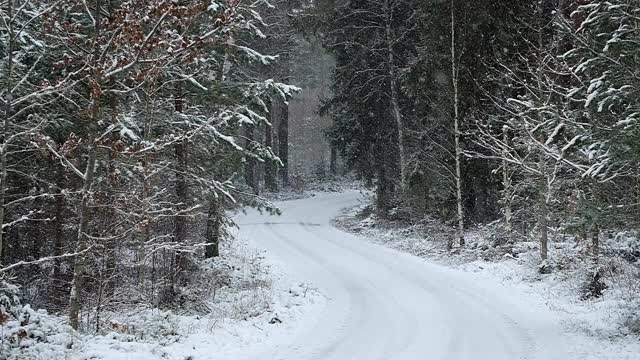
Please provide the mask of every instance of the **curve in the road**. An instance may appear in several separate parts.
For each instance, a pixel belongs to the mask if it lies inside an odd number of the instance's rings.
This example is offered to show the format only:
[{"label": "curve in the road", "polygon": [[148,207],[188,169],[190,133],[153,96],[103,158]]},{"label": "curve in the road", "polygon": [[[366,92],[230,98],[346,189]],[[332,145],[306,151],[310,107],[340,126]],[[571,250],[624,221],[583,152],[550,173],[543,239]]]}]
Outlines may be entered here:
[{"label": "curve in the road", "polygon": [[329,298],[326,308],[313,325],[303,329],[285,343],[277,344],[251,359],[298,360],[562,360],[566,358],[552,317],[542,309],[528,307],[517,295],[500,286],[478,278],[471,274],[444,268],[412,256],[369,243],[362,239],[334,228],[329,223],[343,208],[357,205],[361,195],[355,191],[339,194],[328,194],[279,204],[284,214],[279,219],[253,212],[240,216],[237,220],[241,228],[239,235],[278,258],[293,272],[313,283]]}]

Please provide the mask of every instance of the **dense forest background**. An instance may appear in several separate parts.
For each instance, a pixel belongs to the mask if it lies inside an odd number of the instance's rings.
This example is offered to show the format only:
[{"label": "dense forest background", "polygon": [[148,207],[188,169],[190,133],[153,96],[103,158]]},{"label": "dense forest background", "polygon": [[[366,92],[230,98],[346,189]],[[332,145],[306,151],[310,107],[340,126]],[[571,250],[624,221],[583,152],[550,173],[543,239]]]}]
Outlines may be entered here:
[{"label": "dense forest background", "polygon": [[[493,224],[499,244],[537,239],[541,271],[551,271],[549,242],[558,237],[574,237],[597,290],[603,249],[636,259],[640,248],[637,236],[640,198],[640,130],[639,0],[556,0],[521,1],[327,0],[222,1],[168,0],[2,0],[0,11],[0,99],[2,123],[0,146],[0,254],[6,293],[18,293],[25,302],[67,313],[73,328],[98,328],[101,308],[144,303],[154,307],[175,307],[183,304],[191,275],[204,259],[220,257],[220,242],[230,236],[231,212],[247,206],[278,213],[264,196],[286,189],[302,190],[306,182],[352,172],[375,191],[375,211],[380,218],[408,221],[431,217],[456,230],[447,240],[449,250],[465,246],[465,230],[480,224]],[[9,309],[14,297],[5,295],[2,305]]]},{"label": "dense forest background", "polygon": [[[303,176],[328,171],[331,150],[322,136],[323,123],[315,111],[319,96],[329,87],[331,60],[318,44],[305,39],[293,25],[293,12],[302,9],[300,2],[188,1],[96,0],[90,2],[6,0],[0,6],[2,133],[0,148],[0,257],[4,282],[3,310],[8,312],[18,300],[54,311],[67,312],[73,328],[101,329],[100,312],[134,304],[165,308],[183,307],[191,278],[203,259],[220,257],[220,242],[230,237],[230,212],[247,206],[278,213],[260,194],[288,187],[290,177],[299,189]],[[290,157],[289,117],[295,117],[292,140],[303,150]],[[314,62],[323,56],[326,60],[324,67]]]},{"label": "dense forest background", "polygon": [[476,224],[498,220],[504,242],[538,238],[541,260],[547,260],[550,233],[574,236],[596,264],[602,239],[629,238],[621,234],[637,229],[638,209],[638,103],[636,98],[638,14],[638,1],[488,1],[484,2],[450,1],[368,0],[361,1],[320,1],[305,15],[308,31],[320,37],[337,61],[330,95],[321,108],[334,120],[328,136],[341,151],[348,164],[371,184],[375,178],[377,198],[376,206],[379,217],[419,218],[430,215],[456,226],[457,233],[448,246],[465,246],[464,230]]}]

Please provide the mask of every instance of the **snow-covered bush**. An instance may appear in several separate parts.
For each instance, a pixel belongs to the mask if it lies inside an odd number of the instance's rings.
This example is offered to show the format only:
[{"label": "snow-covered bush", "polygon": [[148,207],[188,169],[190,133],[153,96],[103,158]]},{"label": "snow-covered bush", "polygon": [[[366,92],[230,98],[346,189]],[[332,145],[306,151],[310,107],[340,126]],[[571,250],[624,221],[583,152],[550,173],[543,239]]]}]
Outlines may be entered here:
[{"label": "snow-covered bush", "polygon": [[638,234],[633,234],[633,236],[627,236],[625,239],[625,244],[629,251],[640,254],[640,237],[638,237]]},{"label": "snow-covered bush", "polygon": [[16,317],[20,303],[18,296],[19,287],[13,284],[5,279],[0,279],[0,322],[5,323],[9,316]]},{"label": "snow-covered bush", "polygon": [[136,338],[141,339],[146,341],[151,340],[158,340],[164,343],[170,343],[178,341],[180,335],[178,334],[179,322],[178,318],[172,312],[156,312],[147,317],[144,317],[138,325],[132,327],[133,334]]},{"label": "snow-covered bush", "polygon": [[623,326],[625,332],[631,334],[640,335],[640,300],[636,300],[628,303],[626,311],[623,314],[622,321],[621,325]]},{"label": "snow-covered bush", "polygon": [[73,341],[73,330],[58,317],[50,316],[46,311],[42,310],[35,311],[28,305],[19,306],[15,317],[13,317],[2,326],[2,344],[0,348],[0,359],[16,360],[19,359],[48,359],[63,358],[63,354],[65,350],[71,348]]},{"label": "snow-covered bush", "polygon": [[9,279],[4,278],[0,280],[0,360],[31,360],[64,358],[65,349],[70,348],[73,342],[73,330],[57,317],[51,316],[44,310],[35,310],[28,304],[22,305],[18,295],[20,288],[12,283]]}]

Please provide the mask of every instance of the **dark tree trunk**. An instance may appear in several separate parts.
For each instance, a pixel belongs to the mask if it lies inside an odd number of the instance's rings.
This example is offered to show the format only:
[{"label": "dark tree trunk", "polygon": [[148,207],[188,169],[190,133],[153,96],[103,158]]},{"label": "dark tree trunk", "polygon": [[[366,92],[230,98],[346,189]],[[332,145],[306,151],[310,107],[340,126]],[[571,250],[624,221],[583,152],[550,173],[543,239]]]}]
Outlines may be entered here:
[{"label": "dark tree trunk", "polygon": [[280,105],[278,129],[278,146],[279,148],[278,153],[279,157],[282,162],[281,175],[282,187],[289,187],[289,108],[287,103],[283,102]]},{"label": "dark tree trunk", "polygon": [[[105,271],[108,275],[105,281],[107,282],[104,286],[104,291],[109,295],[113,295],[117,286],[118,278],[116,270],[117,266],[117,255],[120,242],[119,239],[115,238],[117,229],[108,230],[112,227],[109,225],[117,223],[116,196],[116,188],[118,185],[118,171],[116,166],[117,150],[113,149],[109,149],[108,153],[107,176],[107,194],[108,204],[104,204],[108,207],[107,221],[105,228],[105,236],[111,239],[107,243],[106,255],[107,259]],[[117,112],[118,99],[115,94],[111,94],[109,101],[110,102],[111,120],[113,125],[118,124],[118,110]],[[112,15],[112,1],[109,1],[109,14]],[[115,86],[115,80],[111,79],[111,86]],[[117,140],[113,139],[114,143]]]},{"label": "dark tree trunk", "polygon": [[389,198],[389,191],[390,189],[388,181],[387,172],[384,166],[378,166],[377,171],[377,177],[376,200],[376,207],[378,215],[382,218],[386,218],[390,207]]},{"label": "dark tree trunk", "polygon": [[[80,254],[74,258],[72,283],[69,300],[69,321],[70,325],[74,330],[78,330],[80,322],[79,316],[82,305],[82,301],[81,297],[84,284],[84,280],[87,263],[87,259],[84,253],[89,248],[89,234],[91,192],[96,174],[97,156],[98,149],[96,140],[94,137],[96,133],[95,125],[99,119],[100,107],[100,95],[90,94],[91,102],[90,121],[90,125],[88,137],[90,143],[87,154],[87,162],[83,178],[82,187],[80,191],[81,200],[77,211],[78,215],[77,244],[76,252]],[[101,16],[102,12],[101,7],[102,3],[101,0],[95,0],[94,31],[94,40],[97,45],[101,27]],[[95,81],[99,87],[100,74],[95,63],[99,57],[100,50],[98,46],[94,46],[93,66],[95,71],[91,80]]]},{"label": "dark tree trunk", "polygon": [[220,233],[222,222],[220,211],[220,201],[213,196],[209,203],[206,230],[206,239],[208,244],[205,249],[205,258],[214,258],[220,255],[219,249]]},{"label": "dark tree trunk", "polygon": [[7,169],[8,163],[7,151],[8,153],[7,140],[9,129],[9,123],[13,112],[11,95],[12,89],[12,75],[14,48],[13,13],[13,0],[7,1],[7,14],[9,19],[7,28],[9,37],[8,41],[7,58],[5,82],[6,82],[5,109],[2,125],[2,131],[0,134],[0,264],[3,263],[5,245],[4,236],[4,229],[2,225],[5,223],[5,210],[6,194],[8,173]]},{"label": "dark tree trunk", "polygon": [[592,232],[591,237],[592,235],[591,244],[591,251],[594,262],[598,263],[598,259],[600,250],[600,245],[599,241],[600,235],[600,228],[596,222],[592,226]]},{"label": "dark tree trunk", "polygon": [[[188,198],[188,193],[186,177],[188,163],[185,142],[187,140],[181,140],[174,145],[175,157],[175,179],[176,209],[176,213],[174,221],[173,238],[174,242],[178,244],[183,244],[186,240],[186,216],[185,212],[187,208]],[[183,112],[184,108],[184,101],[182,91],[182,85],[178,84],[176,89],[175,110],[178,114]],[[186,266],[185,259],[179,251],[175,255],[175,270],[177,276]]]},{"label": "dark tree trunk", "polygon": [[[253,191],[255,195],[259,195],[259,183],[256,174],[256,160],[251,157],[247,157],[245,165],[245,181],[246,185],[250,187]],[[255,130],[254,126],[250,125],[245,127],[246,144],[245,148],[249,150],[253,150],[253,146],[255,136],[254,135]]]},{"label": "dark tree trunk", "polygon": [[[78,228],[77,232],[78,244],[76,252],[81,253],[85,252],[89,246],[88,230],[90,222],[90,207],[91,189],[94,181],[97,159],[97,145],[95,141],[92,141],[88,151],[88,158],[82,188],[80,192],[81,200],[78,210]],[[75,256],[73,270],[73,276],[69,302],[69,318],[71,327],[76,331],[79,326],[79,315],[82,304],[81,295],[84,285],[84,280],[87,263],[87,259],[85,254]],[[98,110],[97,100],[94,100],[92,115],[92,121],[98,118]]]},{"label": "dark tree trunk", "polygon": [[378,214],[381,218],[386,218],[391,207],[391,201],[393,190],[390,177],[389,164],[395,160],[390,157],[381,155],[386,154],[390,147],[384,140],[379,140],[377,152],[381,156],[374,156],[373,162],[375,163],[377,182],[376,195],[377,199],[376,206]]},{"label": "dark tree trunk", "polygon": [[[44,244],[43,240],[46,236],[43,232],[41,226],[34,226],[33,229],[33,235],[31,241],[30,257],[34,260],[39,259],[42,255],[42,248]],[[33,204],[34,208],[38,209],[40,208],[44,208],[44,203],[41,198],[36,198]]]},{"label": "dark tree trunk", "polygon": [[330,173],[333,177],[337,175],[337,148],[335,144],[331,144],[330,149]]},{"label": "dark tree trunk", "polygon": [[175,190],[177,202],[177,213],[175,217],[173,236],[175,242],[179,244],[184,243],[186,236],[186,218],[184,213],[187,207],[187,187],[185,173],[186,172],[187,160],[185,145],[183,141],[176,143],[175,148],[175,153],[176,169]]},{"label": "dark tree trunk", "polygon": [[362,175],[365,180],[366,188],[372,188],[374,179],[377,175],[376,170],[379,165],[376,160],[375,151],[375,147],[370,145],[366,153],[367,159],[366,163],[370,165],[362,169]]},{"label": "dark tree trunk", "polygon": [[[264,165],[265,171],[265,186],[268,191],[273,192],[277,192],[276,169],[276,165],[275,161],[267,159]],[[271,125],[265,125],[265,145],[268,149],[273,150],[273,133]]]},{"label": "dark tree trunk", "polygon": [[[547,198],[549,189],[545,178],[541,176],[540,183],[540,190],[539,197],[540,195],[538,214],[538,223],[540,234],[540,253],[542,261],[547,260],[548,256],[548,207]],[[541,166],[542,170],[545,168]]]},{"label": "dark tree trunk", "polygon": [[488,221],[493,214],[489,208],[488,203],[488,198],[487,194],[488,184],[483,168],[475,167],[476,174],[473,178],[473,183],[472,187],[473,191],[473,207],[475,218],[478,221],[483,222]]},{"label": "dark tree trunk", "polygon": [[[64,224],[65,223],[64,212],[66,204],[66,200],[63,191],[66,184],[63,167],[57,165],[56,193],[55,200],[53,228],[52,231],[54,237],[53,242],[53,256],[58,257],[64,254],[65,243]],[[63,305],[61,300],[67,295],[64,289],[63,260],[57,257],[54,262],[53,277],[51,281],[52,289],[48,292],[52,298],[53,302],[59,306]]]}]

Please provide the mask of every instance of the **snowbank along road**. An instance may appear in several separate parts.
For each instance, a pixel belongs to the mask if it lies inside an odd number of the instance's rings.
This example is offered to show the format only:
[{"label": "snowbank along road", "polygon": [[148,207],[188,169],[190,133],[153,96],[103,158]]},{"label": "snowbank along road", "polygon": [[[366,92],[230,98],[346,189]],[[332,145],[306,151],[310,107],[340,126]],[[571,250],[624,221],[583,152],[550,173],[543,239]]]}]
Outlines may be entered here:
[{"label": "snowbank along road", "polygon": [[275,217],[251,212],[236,219],[241,227],[240,236],[249,238],[257,248],[266,249],[270,257],[276,257],[290,271],[312,283],[329,299],[322,313],[300,328],[295,334],[245,359],[294,360],[517,360],[563,360],[567,358],[553,317],[543,309],[531,306],[516,293],[497,284],[477,278],[472,274],[445,268],[415,257],[369,243],[353,235],[341,231],[331,226],[331,220],[344,208],[357,205],[361,195],[356,191],[339,194],[325,194],[306,199],[280,203],[283,216]]}]

